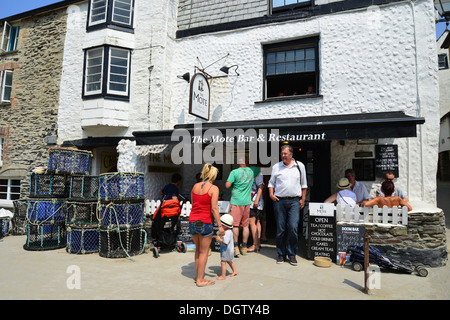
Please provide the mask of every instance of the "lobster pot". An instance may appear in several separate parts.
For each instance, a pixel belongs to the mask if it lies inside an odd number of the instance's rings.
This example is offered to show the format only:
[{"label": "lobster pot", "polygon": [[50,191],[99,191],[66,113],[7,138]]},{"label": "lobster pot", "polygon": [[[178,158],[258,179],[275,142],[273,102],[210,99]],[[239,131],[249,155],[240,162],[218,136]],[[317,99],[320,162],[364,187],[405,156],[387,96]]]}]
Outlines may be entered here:
[{"label": "lobster pot", "polygon": [[99,228],[100,234],[99,254],[101,257],[112,258],[125,258],[131,256],[138,255],[144,252],[147,239],[146,232],[140,227],[131,227],[129,228],[123,228],[109,229]]},{"label": "lobster pot", "polygon": [[66,224],[73,227],[98,227],[99,223],[97,216],[98,212],[97,213],[98,202],[73,202],[67,201],[66,204],[67,209],[66,220]]},{"label": "lobster pot", "polygon": [[107,173],[99,175],[99,196],[101,200],[128,200],[133,199],[133,200],[145,198],[144,181],[144,174],[140,173],[129,173],[117,172],[115,173]]},{"label": "lobster pot", "polygon": [[10,217],[0,217],[0,239],[9,234],[10,226]]},{"label": "lobster pot", "polygon": [[67,238],[66,230],[64,222],[53,224],[28,224],[26,227],[26,231],[27,239],[24,248],[25,250],[36,251],[50,250],[62,248],[66,246]]},{"label": "lobster pot", "polygon": [[92,152],[87,151],[79,150],[71,148],[49,148],[49,154],[48,167],[47,171],[58,173],[68,174],[75,175],[85,175],[89,174],[91,163]]},{"label": "lobster pot", "polygon": [[144,221],[144,213],[145,205],[143,200],[138,202],[114,203],[100,203],[98,207],[99,217],[100,223],[102,227],[112,228],[116,227],[133,226],[141,226]]},{"label": "lobster pot", "polygon": [[99,181],[99,176],[88,176],[78,175],[76,176],[71,176],[70,181],[69,200],[86,201],[93,201],[98,199]]},{"label": "lobster pot", "polygon": [[24,199],[19,199],[17,200],[13,200],[14,210],[14,215],[12,219],[11,218],[12,225],[11,234],[14,235],[25,235],[26,233],[26,221],[28,204],[28,200]]},{"label": "lobster pot", "polygon": [[56,199],[40,199],[36,200],[28,200],[27,215],[27,222],[33,224],[47,224],[59,222],[65,222],[66,218],[66,203],[64,200]]},{"label": "lobster pot", "polygon": [[29,196],[33,198],[67,198],[68,196],[69,184],[68,177],[62,174],[42,174],[32,173],[30,179],[30,191]]},{"label": "lobster pot", "polygon": [[99,251],[99,228],[81,228],[67,227],[67,239],[66,252],[74,254],[81,254],[94,253]]}]

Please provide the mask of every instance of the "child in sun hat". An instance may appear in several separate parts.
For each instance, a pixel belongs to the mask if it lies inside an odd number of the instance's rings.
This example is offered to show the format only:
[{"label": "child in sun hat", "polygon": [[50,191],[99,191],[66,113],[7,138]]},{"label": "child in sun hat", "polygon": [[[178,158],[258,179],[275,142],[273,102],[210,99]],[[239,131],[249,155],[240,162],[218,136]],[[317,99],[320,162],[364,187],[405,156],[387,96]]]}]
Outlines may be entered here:
[{"label": "child in sun hat", "polygon": [[216,239],[220,244],[221,265],[222,273],[220,276],[216,277],[217,280],[226,280],[226,273],[227,263],[231,267],[232,271],[231,277],[237,275],[237,271],[235,266],[233,262],[234,252],[234,245],[232,229],[233,227],[233,217],[229,214],[225,214],[220,218],[222,225],[223,229],[225,230],[225,234],[223,238],[218,235]]}]

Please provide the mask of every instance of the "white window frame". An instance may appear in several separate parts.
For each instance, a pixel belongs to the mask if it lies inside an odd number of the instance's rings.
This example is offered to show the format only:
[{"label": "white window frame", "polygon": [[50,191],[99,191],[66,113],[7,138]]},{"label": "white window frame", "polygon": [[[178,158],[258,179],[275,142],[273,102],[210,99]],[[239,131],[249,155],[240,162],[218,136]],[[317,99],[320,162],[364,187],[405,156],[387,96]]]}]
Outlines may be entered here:
[{"label": "white window frame", "polygon": [[[125,49],[114,47],[109,47],[109,53],[108,58],[109,56],[108,67],[108,72],[107,89],[107,93],[110,94],[128,96],[129,88],[129,83],[130,63],[131,51],[127,49]],[[111,89],[110,88],[112,71],[112,52],[113,50],[122,51],[127,53],[127,57],[126,76],[126,81],[125,85],[126,89],[124,93],[124,91],[118,91]]]},{"label": "white window frame", "polygon": [[[1,185],[0,183],[0,187],[2,187],[6,186],[6,199],[0,199],[0,205],[2,206],[9,207],[13,207],[13,200],[11,196],[14,194],[19,196],[16,198],[18,199],[20,198],[20,178],[5,178],[1,177],[0,180],[7,180],[7,185]],[[19,193],[14,193],[10,190],[14,187],[19,187]],[[16,179],[19,183],[18,185],[13,185],[12,181]]]},{"label": "white window frame", "polygon": [[14,26],[5,21],[3,27],[1,40],[0,49],[1,52],[13,51],[16,50],[19,36],[19,32],[20,28],[18,27],[15,28],[16,33],[14,37],[14,43],[11,50],[9,50],[12,33],[14,29]]},{"label": "white window frame", "polygon": [[[107,27],[110,25],[115,25],[121,27],[129,28],[133,28],[134,10],[134,0],[94,0],[90,0],[89,7],[90,5],[88,23],[88,27],[94,27],[97,29],[103,27]],[[100,8],[103,9],[103,14],[104,18],[93,22],[94,4],[105,1],[105,6]],[[119,12],[121,4],[127,6],[129,5],[129,8],[124,10],[129,12],[127,16],[128,20],[128,23],[119,20],[116,18],[120,15]],[[99,17],[99,14],[95,15]]]},{"label": "white window frame", "polygon": [[3,165],[3,154],[4,146],[3,148],[4,141],[4,137],[2,136],[0,136],[0,167],[4,166]]},{"label": "white window frame", "polygon": [[[83,98],[95,98],[103,96],[122,97],[129,98],[130,77],[131,55],[131,49],[123,48],[112,46],[105,45],[107,46],[98,47],[87,49],[85,53],[84,87]],[[119,76],[126,76],[125,91],[114,90],[110,88],[111,80],[111,76],[114,75],[112,68],[113,68],[112,60],[113,58],[112,54],[113,50],[121,51],[127,53],[126,56],[127,61],[126,66],[126,75],[120,74],[116,74]],[[101,68],[102,72],[101,77],[101,85],[99,90],[88,91],[88,66],[89,62],[88,60],[89,52],[95,50],[102,50],[102,63]]]},{"label": "white window frame", "polygon": [[[7,100],[5,99],[4,98],[5,90],[8,86],[9,87],[12,89],[12,79],[13,71],[11,70],[5,70],[0,72],[0,95],[1,93],[0,99],[0,103],[10,103],[11,95]],[[11,83],[9,84],[6,83],[7,75],[7,74],[11,74]]]},{"label": "white window frame", "polygon": [[[88,49],[86,53],[86,57],[85,78],[85,87],[84,94],[88,96],[90,95],[94,95],[101,94],[103,90],[104,67],[104,48],[101,47],[97,48]],[[89,51],[95,51],[100,49],[101,53],[101,63],[100,68],[101,66],[100,84],[100,88],[97,90],[88,90],[88,85],[90,84],[88,81],[88,77],[93,75],[88,74],[89,64]]]},{"label": "white window frame", "polygon": [[[132,22],[133,14],[134,7],[133,9],[133,0],[113,0],[113,7],[112,11],[111,20],[116,23],[121,24],[127,25],[131,26]],[[119,8],[117,4],[123,3],[127,5],[128,5],[125,1],[129,1],[129,5],[130,6],[129,11],[129,15],[128,17],[129,23],[125,23],[121,21],[118,21],[114,19],[117,13],[118,16],[120,14],[115,10],[119,10],[122,8]]]},{"label": "white window frame", "polygon": [[[90,3],[89,21],[89,25],[92,26],[94,26],[99,24],[106,23],[108,15],[108,10],[109,0],[91,0]],[[96,1],[100,2],[101,1],[105,1],[104,17],[103,19],[92,22],[93,15],[94,3]]]}]

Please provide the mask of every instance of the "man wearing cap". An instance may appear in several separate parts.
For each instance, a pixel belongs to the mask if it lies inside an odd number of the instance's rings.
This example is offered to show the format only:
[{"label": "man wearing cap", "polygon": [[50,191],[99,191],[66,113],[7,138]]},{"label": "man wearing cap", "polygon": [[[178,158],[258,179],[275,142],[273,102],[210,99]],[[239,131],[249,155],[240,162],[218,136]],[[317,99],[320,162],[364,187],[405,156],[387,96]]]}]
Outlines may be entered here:
[{"label": "man wearing cap", "polygon": [[297,265],[296,254],[298,243],[298,228],[300,216],[300,209],[304,207],[307,187],[306,172],[304,164],[293,159],[293,148],[289,145],[283,145],[281,148],[281,157],[282,161],[276,164],[272,167],[272,171],[268,186],[270,197],[274,203],[274,212],[277,226],[276,243],[278,257],[276,263],[283,263],[287,256],[291,265]]}]

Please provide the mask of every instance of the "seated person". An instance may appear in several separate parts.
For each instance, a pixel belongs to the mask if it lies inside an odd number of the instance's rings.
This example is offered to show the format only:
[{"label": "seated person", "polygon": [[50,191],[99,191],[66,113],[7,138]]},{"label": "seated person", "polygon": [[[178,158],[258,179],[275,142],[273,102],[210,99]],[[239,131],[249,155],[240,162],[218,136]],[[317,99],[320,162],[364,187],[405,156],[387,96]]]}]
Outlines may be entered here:
[{"label": "seated person", "polygon": [[354,207],[357,203],[357,197],[355,193],[351,190],[350,191],[351,185],[351,184],[347,178],[342,178],[337,185],[337,186],[340,190],[340,191],[334,194],[333,194],[324,201],[326,203],[331,203],[335,201],[342,206],[351,205],[349,206]]},{"label": "seated person", "polygon": [[409,203],[402,199],[401,197],[392,195],[395,190],[393,181],[387,180],[382,183],[381,190],[384,194],[384,196],[378,196],[371,200],[366,201],[363,205],[368,207],[376,205],[379,207],[383,207],[385,204],[388,208],[392,208],[394,206],[406,206],[410,212],[412,208]]},{"label": "seated person", "polygon": [[[409,202],[409,199],[407,193],[400,188],[394,184],[395,192],[391,195],[395,196],[397,195],[407,202]],[[390,171],[387,171],[385,175],[385,180],[389,180],[393,182],[394,182],[395,178],[394,172]],[[376,195],[384,196],[384,194],[381,190],[381,188],[376,191]]]}]

